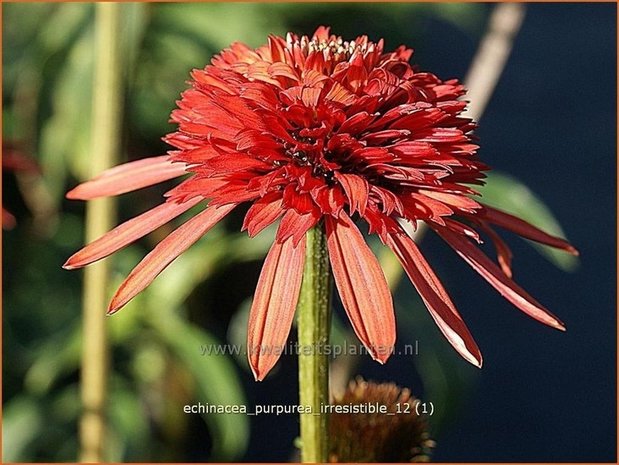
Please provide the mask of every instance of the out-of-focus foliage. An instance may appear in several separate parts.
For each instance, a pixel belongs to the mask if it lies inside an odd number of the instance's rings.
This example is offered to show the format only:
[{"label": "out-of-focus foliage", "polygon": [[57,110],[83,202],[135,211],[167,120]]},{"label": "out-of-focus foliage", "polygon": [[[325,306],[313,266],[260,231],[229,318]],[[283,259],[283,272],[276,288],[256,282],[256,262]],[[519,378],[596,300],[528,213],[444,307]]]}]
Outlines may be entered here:
[{"label": "out-of-focus foliage", "polygon": [[[27,202],[54,210],[35,224],[17,207],[18,227],[3,237],[4,383],[3,461],[75,461],[78,448],[80,333],[80,273],[61,270],[64,260],[82,245],[84,205],[64,200],[65,191],[88,176],[91,118],[94,7],[91,3],[27,4],[8,3],[3,6],[3,140],[10,141],[38,160],[43,170],[43,183],[32,191],[19,193],[17,184],[8,179],[4,199],[14,202],[26,197]],[[249,417],[230,415],[189,416],[181,411],[184,404],[252,404],[252,382],[243,355],[201,356],[201,345],[244,342],[248,304],[262,259],[273,237],[272,229],[251,240],[240,232],[240,212],[206,236],[119,314],[109,319],[111,346],[108,460],[113,461],[181,461],[230,460],[243,458],[250,439]],[[330,24],[340,35],[351,36],[362,33],[385,37],[389,46],[422,41],[425,20],[447,21],[470,35],[480,31],[486,9],[476,4],[265,4],[261,3],[123,4],[123,53],[126,87],[122,159],[134,159],[166,152],[160,138],[172,129],[167,119],[186,83],[191,69],[204,66],[213,54],[236,39],[257,46],[270,34],[284,34],[288,29],[307,34],[321,24]],[[455,357],[446,343],[438,336],[426,344],[423,357],[413,357],[426,394],[446,406],[433,421],[438,427],[474,383],[475,371]],[[483,193],[488,202],[511,210],[552,231],[561,233],[547,209],[526,188],[507,177],[494,175]],[[400,281],[401,271],[386,254],[382,260],[395,288],[401,341],[411,343],[418,334],[438,334],[408,282]],[[171,229],[167,226],[112,257],[114,288],[150,248]],[[134,216],[158,203],[163,188],[126,195],[119,200],[119,220]],[[357,344],[347,322],[334,320],[333,340]],[[296,380],[278,379],[282,391],[296,390]],[[355,375],[356,362],[341,364],[344,377]],[[550,256],[559,266],[570,267],[565,257]],[[517,209],[525,199],[529,208],[525,212]]]}]

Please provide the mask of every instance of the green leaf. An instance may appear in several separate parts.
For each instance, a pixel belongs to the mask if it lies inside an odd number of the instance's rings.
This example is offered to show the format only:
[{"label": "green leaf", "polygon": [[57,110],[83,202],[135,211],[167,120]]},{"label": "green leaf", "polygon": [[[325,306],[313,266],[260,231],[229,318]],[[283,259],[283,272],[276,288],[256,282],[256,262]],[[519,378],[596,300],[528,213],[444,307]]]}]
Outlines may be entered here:
[{"label": "green leaf", "polygon": [[[240,379],[232,359],[227,354],[203,356],[201,350],[202,345],[221,345],[220,341],[204,330],[178,317],[170,312],[153,312],[158,318],[149,318],[149,322],[172,352],[191,374],[195,382],[196,394],[195,402],[213,405],[247,405]],[[242,456],[248,444],[249,434],[249,426],[248,417],[243,414],[204,414],[203,418],[209,427],[213,437],[212,459],[230,461]]]},{"label": "green leaf", "polygon": [[228,326],[227,337],[229,343],[241,349],[238,353],[234,353],[233,355],[242,368],[249,373],[250,369],[246,356],[247,332],[249,316],[252,300],[252,298],[248,298],[243,301],[233,315]]},{"label": "green leaf", "polygon": [[81,352],[81,326],[75,325],[67,331],[63,332],[60,336],[46,341],[38,350],[34,361],[26,373],[24,380],[24,385],[26,390],[37,395],[43,395],[47,394],[57,381],[63,376],[65,376],[78,369]]},{"label": "green leaf", "polygon": [[[565,238],[565,234],[558,221],[543,201],[521,182],[505,174],[494,172],[488,174],[487,184],[477,190],[482,194],[482,201],[489,205],[503,210],[519,217],[550,234]],[[565,271],[573,271],[579,264],[579,258],[548,246],[527,240],[534,248],[556,266]]]},{"label": "green leaf", "polygon": [[[234,41],[240,41],[257,46],[263,42],[269,33],[284,33],[286,27],[273,12],[269,5],[247,3],[241,4],[214,3],[207,5],[196,3],[182,3],[178,4],[162,4],[158,6],[156,13],[161,21],[165,21],[170,29],[199,38],[203,38],[214,46],[216,50],[226,47]],[[269,22],[264,21],[266,11],[270,13]],[[207,60],[202,63],[196,63],[196,66],[202,67]]]},{"label": "green leaf", "polygon": [[24,395],[15,397],[4,406],[3,413],[2,443],[3,447],[3,455],[2,459],[3,463],[29,461],[36,460],[29,447],[36,440],[40,433],[44,422],[43,415],[36,399],[31,396]]},{"label": "green leaf", "polygon": [[144,402],[137,393],[135,387],[129,384],[119,376],[115,376],[111,382],[108,406],[108,415],[110,423],[110,436],[108,440],[108,460],[115,461],[131,461],[147,455],[148,451],[150,428],[148,417],[144,411]]}]

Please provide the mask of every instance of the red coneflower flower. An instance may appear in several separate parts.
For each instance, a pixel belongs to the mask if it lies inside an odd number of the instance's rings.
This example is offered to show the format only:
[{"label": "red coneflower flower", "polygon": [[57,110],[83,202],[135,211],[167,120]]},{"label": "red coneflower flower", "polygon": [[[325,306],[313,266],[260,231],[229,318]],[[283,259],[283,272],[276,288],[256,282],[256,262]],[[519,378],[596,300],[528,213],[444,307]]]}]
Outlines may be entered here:
[{"label": "red coneflower flower", "polygon": [[[466,91],[457,80],[442,81],[431,73],[415,71],[408,63],[413,51],[402,46],[385,54],[382,40],[374,44],[364,35],[348,43],[321,26],[311,38],[288,34],[286,38],[270,36],[267,44],[254,50],[238,42],[214,57],[210,65],[192,72],[191,88],[184,92],[171,118],[180,128],[164,139],[175,148],[166,155],[120,165],[73,189],[67,197],[82,200],[125,193],[183,175],[190,175],[166,195],[166,202],[121,225],[72,256],[64,266],[70,269],[85,266],[126,246],[198,204],[209,202],[207,207],[160,242],[132,271],[110,302],[109,313],[114,313],[148,285],[160,272],[240,203],[251,202],[243,227],[252,237],[279,219],[275,240],[266,258],[249,315],[248,347],[282,347],[287,340],[298,298],[305,255],[305,233],[316,224],[324,224],[335,283],[354,330],[376,360],[385,362],[395,341],[395,322],[392,298],[382,270],[352,218],[362,219],[395,253],[443,334],[465,359],[480,367],[483,357],[443,286],[400,222],[426,222],[502,295],[531,317],[561,330],[564,324],[511,280],[510,251],[492,228],[496,225],[532,240],[575,253],[575,249],[564,240],[549,235],[519,219],[473,200],[474,190],[468,185],[483,184],[485,165],[478,161],[470,133],[476,124],[460,115],[467,103],[458,100]],[[262,379],[278,359],[278,350],[250,351],[250,363],[257,379]],[[500,267],[491,261],[473,242],[481,242],[476,228],[486,233],[496,245]]]}]

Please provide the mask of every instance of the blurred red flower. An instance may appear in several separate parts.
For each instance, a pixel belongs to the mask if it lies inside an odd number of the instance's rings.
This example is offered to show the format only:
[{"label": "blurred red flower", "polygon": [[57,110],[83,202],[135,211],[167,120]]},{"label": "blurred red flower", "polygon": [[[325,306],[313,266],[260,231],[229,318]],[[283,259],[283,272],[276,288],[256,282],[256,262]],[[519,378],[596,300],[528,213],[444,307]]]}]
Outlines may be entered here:
[{"label": "blurred red flower", "polygon": [[[3,173],[7,171],[33,173],[39,173],[40,171],[38,164],[33,160],[7,144],[3,146],[2,163],[2,169]],[[16,227],[16,219],[9,211],[2,206],[2,228],[7,230]]]},{"label": "blurred red flower", "polygon": [[[208,202],[208,206],[161,241],[132,271],[110,302],[109,313],[114,313],[144,289],[164,268],[239,204],[251,201],[243,226],[252,237],[279,219],[276,237],[266,258],[250,312],[247,347],[282,347],[287,339],[298,298],[305,255],[305,235],[309,228],[324,223],[330,260],[337,289],[356,334],[377,361],[385,362],[395,341],[395,320],[391,295],[381,267],[352,219],[358,217],[395,253],[443,334],[465,359],[481,367],[482,355],[443,286],[400,222],[425,222],[486,280],[523,312],[552,327],[563,329],[562,323],[511,279],[509,249],[492,228],[496,225],[527,238],[576,254],[576,250],[564,240],[549,235],[522,220],[473,200],[476,191],[470,186],[483,184],[485,165],[478,160],[471,133],[476,124],[460,115],[467,103],[458,100],[466,91],[457,80],[442,81],[432,73],[415,71],[408,62],[413,51],[402,46],[386,54],[382,40],[374,44],[364,35],[348,43],[321,26],[312,36],[269,37],[267,44],[254,50],[238,42],[214,57],[210,65],[192,72],[191,88],[184,92],[171,118],[180,128],[164,139],[176,149],[163,156],[144,159],[113,168],[68,192],[68,198],[84,200],[125,193],[183,175],[190,175],[165,195],[167,201],[112,230],[71,257],[64,268],[78,268],[101,259],[145,235],[198,204]],[[250,350],[249,360],[257,380],[262,379],[277,361],[279,351]],[[486,233],[497,246],[499,267],[474,244],[480,240],[477,229]]]}]

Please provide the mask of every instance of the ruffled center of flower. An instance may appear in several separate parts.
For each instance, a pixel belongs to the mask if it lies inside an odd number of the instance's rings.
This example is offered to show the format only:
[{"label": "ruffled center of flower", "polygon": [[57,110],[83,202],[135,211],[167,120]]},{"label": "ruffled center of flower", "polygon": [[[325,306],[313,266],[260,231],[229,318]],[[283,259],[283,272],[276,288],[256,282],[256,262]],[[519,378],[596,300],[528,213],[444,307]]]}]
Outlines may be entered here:
[{"label": "ruffled center of flower", "polygon": [[[293,163],[300,167],[307,167],[311,168],[312,176],[323,180],[327,184],[333,184],[334,178],[334,170],[329,168],[327,165],[333,165],[325,160],[324,157],[317,157],[315,153],[302,151],[303,150],[287,149],[286,154],[291,157]],[[282,166],[281,162],[276,161],[274,166]]]},{"label": "ruffled center of flower", "polygon": [[[470,120],[459,115],[466,103],[457,100],[465,91],[457,81],[442,81],[432,74],[415,72],[408,62],[413,51],[402,46],[389,53],[383,52],[383,41],[371,42],[365,35],[347,42],[325,28],[319,28],[312,37],[289,34],[285,38],[270,36],[267,44],[254,50],[238,42],[214,58],[211,66],[193,72],[194,88],[186,91],[172,118],[179,124],[179,131],[166,139],[179,150],[171,154],[174,160],[186,163],[195,175],[172,194],[185,196],[202,195],[215,204],[246,201],[261,202],[255,210],[269,211],[269,222],[284,214],[278,240],[284,240],[290,232],[298,239],[325,215],[336,217],[345,209],[351,214],[357,213],[368,222],[371,232],[386,233],[397,230],[396,216],[414,222],[421,220],[446,225],[444,218],[464,211],[472,212],[480,206],[465,195],[475,193],[467,184],[480,183],[485,167],[475,157],[476,146],[467,134],[476,126]],[[251,235],[263,228],[262,216],[251,214],[247,226]]]},{"label": "ruffled center of flower", "polygon": [[375,44],[369,41],[364,37],[357,41],[353,40],[349,41],[344,40],[340,37],[332,37],[328,39],[320,39],[316,37],[310,39],[306,36],[301,37],[301,39],[294,40],[292,34],[287,37],[287,43],[290,48],[294,44],[298,44],[303,52],[308,55],[312,52],[322,52],[326,59],[336,62],[347,61],[352,57],[355,52],[363,54],[375,52]]},{"label": "ruffled center of flower", "polygon": [[[303,127],[303,122],[291,120],[291,123],[300,125],[290,131],[291,140],[286,141],[282,141],[284,153],[288,158],[291,163],[299,167],[309,167],[313,176],[329,184],[333,183],[334,177],[334,171],[341,168],[340,164],[334,161],[334,156],[327,148],[329,144],[329,137],[333,134],[334,128],[334,122],[325,120],[313,123],[312,127]],[[284,164],[280,161],[276,161],[275,166],[281,166]]]}]

